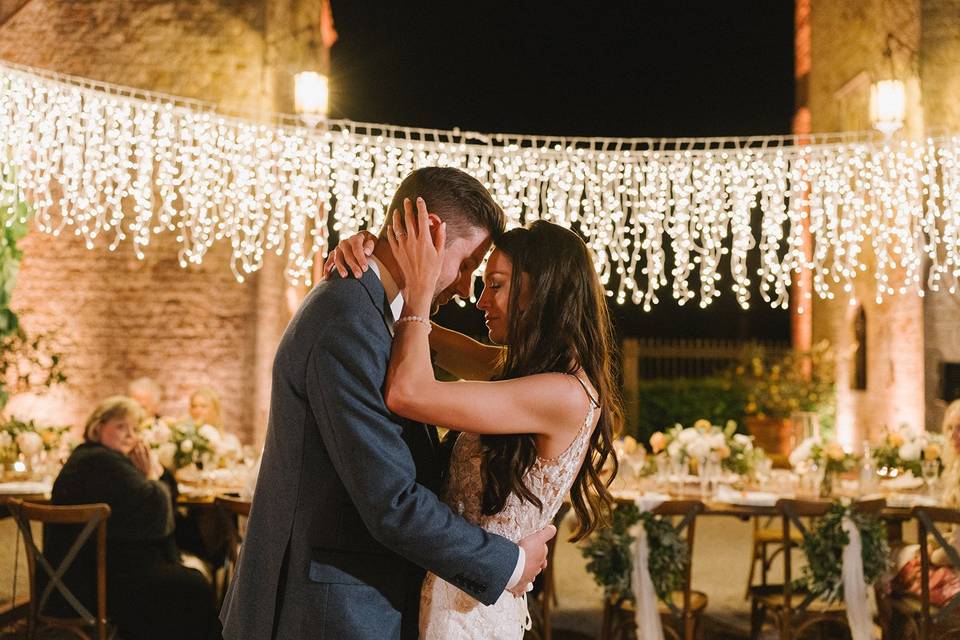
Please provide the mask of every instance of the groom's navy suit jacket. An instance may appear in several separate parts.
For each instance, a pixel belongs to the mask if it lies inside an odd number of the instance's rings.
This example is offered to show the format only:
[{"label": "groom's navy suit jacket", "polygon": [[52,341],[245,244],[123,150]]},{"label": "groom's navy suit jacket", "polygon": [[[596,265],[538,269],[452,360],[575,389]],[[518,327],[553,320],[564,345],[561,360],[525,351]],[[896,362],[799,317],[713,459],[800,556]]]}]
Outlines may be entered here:
[{"label": "groom's navy suit jacket", "polygon": [[463,521],[437,498],[440,470],[436,429],[419,424],[404,423],[384,406],[383,389],[391,346],[390,313],[380,279],[370,270],[359,280],[334,277],[311,290],[285,332],[274,360],[269,425],[245,541],[221,613],[225,639],[365,638],[416,638],[420,585],[426,568],[487,605],[497,601],[516,566],[518,550],[514,544]]}]

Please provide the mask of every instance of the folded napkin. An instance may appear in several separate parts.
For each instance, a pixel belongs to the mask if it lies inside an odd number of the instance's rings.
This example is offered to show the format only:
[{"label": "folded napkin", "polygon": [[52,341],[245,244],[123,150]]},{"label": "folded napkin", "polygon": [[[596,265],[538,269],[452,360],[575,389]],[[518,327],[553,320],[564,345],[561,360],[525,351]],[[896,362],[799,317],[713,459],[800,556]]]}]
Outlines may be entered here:
[{"label": "folded napkin", "polygon": [[0,494],[5,495],[45,495],[50,493],[52,489],[52,484],[44,482],[32,481],[18,481],[16,482],[8,482],[0,483]]},{"label": "folded napkin", "polygon": [[912,472],[908,472],[893,479],[883,480],[880,484],[882,488],[892,490],[908,490],[921,488],[924,484],[923,479],[913,476]]},{"label": "folded napkin", "polygon": [[917,494],[889,494],[884,497],[888,506],[898,508],[910,508],[916,506],[937,506],[938,503],[936,499],[929,496]]},{"label": "folded napkin", "polygon": [[746,506],[774,506],[780,496],[773,493],[756,491],[738,491],[724,485],[719,485],[715,499],[719,502],[730,504]]}]

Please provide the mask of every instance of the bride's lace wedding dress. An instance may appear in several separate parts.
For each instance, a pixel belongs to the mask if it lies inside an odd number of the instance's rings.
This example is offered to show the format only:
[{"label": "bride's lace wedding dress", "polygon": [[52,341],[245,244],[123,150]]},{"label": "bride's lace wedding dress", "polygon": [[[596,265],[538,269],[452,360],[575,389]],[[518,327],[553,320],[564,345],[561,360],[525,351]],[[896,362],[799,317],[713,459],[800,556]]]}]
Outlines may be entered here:
[{"label": "bride's lace wedding dress", "polygon": [[[481,468],[483,448],[478,434],[463,433],[457,438],[451,457],[451,468],[445,500],[452,509],[469,521],[515,542],[543,528],[552,522],[581,467],[595,423],[597,405],[588,391],[590,402],[589,410],[576,436],[567,449],[555,459],[538,458],[525,477],[526,486],[543,502],[542,510],[529,502],[520,500],[514,493],[509,496],[502,511],[492,517],[481,514],[482,479]],[[486,639],[506,640],[522,638],[529,625],[526,597],[518,598],[505,591],[493,606],[486,606],[429,572],[422,587],[420,613],[420,636],[421,640]]]}]

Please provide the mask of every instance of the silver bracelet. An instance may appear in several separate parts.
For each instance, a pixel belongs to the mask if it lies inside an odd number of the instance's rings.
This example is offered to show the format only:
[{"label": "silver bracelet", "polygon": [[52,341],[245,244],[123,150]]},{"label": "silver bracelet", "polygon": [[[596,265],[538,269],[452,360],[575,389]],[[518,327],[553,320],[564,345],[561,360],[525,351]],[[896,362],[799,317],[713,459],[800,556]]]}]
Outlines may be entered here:
[{"label": "silver bracelet", "polygon": [[428,334],[432,330],[432,326],[430,320],[426,318],[414,315],[409,315],[407,316],[403,316],[396,320],[394,324],[398,325],[402,323],[414,323],[412,322],[420,323],[426,326],[428,330]]}]

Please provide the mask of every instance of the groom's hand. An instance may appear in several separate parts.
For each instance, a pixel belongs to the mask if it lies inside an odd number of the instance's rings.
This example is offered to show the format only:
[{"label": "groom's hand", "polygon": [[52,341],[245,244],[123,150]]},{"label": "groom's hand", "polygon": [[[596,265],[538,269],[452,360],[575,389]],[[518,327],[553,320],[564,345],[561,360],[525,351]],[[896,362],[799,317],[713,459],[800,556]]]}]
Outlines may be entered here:
[{"label": "groom's hand", "polygon": [[555,526],[549,525],[543,529],[519,541],[518,545],[525,551],[525,566],[521,577],[516,586],[509,591],[519,598],[528,591],[534,579],[547,565],[547,542],[554,537],[557,531]]}]

